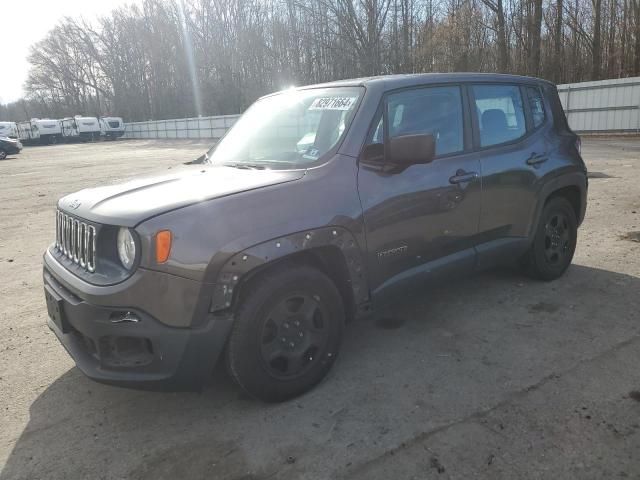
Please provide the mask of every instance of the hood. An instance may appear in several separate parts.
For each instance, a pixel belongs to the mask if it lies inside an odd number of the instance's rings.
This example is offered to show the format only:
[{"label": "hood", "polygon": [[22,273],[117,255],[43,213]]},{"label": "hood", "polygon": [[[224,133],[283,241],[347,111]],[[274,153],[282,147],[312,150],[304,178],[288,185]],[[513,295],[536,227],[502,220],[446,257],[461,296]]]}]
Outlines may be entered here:
[{"label": "hood", "polygon": [[66,212],[96,223],[116,225],[132,227],[149,218],[165,212],[212,199],[297,180],[304,176],[305,170],[251,170],[220,166],[215,166],[183,171],[172,175],[138,179],[117,185],[87,189],[65,196],[59,200],[58,207]]}]

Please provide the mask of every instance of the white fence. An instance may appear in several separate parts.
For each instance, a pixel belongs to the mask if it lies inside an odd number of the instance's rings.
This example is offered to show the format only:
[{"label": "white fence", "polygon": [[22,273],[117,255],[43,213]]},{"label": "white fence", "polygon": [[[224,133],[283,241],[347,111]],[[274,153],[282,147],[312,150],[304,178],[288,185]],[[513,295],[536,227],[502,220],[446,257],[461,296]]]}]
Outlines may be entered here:
[{"label": "white fence", "polygon": [[[558,85],[558,92],[571,128],[578,133],[640,133],[640,77],[629,78]],[[126,123],[125,138],[158,139],[166,138],[171,139],[179,138],[188,139],[220,139],[241,115],[205,117]]]},{"label": "white fence", "polygon": [[202,117],[128,123],[125,124],[125,133],[124,138],[151,139],[212,139],[216,140],[222,137],[231,126],[233,125],[240,115],[226,115],[220,116]]},{"label": "white fence", "polygon": [[558,92],[571,128],[578,133],[640,133],[640,77],[628,78],[558,85]]}]

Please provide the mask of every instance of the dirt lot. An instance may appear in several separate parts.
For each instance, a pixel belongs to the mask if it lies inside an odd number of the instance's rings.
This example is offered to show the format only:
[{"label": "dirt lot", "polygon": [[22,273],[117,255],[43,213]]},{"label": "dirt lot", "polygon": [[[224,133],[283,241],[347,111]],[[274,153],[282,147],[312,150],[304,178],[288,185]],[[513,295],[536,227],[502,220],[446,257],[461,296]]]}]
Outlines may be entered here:
[{"label": "dirt lot", "polygon": [[219,371],[203,394],[149,393],[99,385],[84,378],[45,324],[46,311],[42,293],[41,254],[54,235],[54,208],[57,198],[69,192],[142,173],[178,168],[204,151],[204,144],[146,141],[26,148],[23,153],[0,162],[0,357],[0,479],[108,479],[125,478],[296,479],[524,478],[581,479],[640,478],[640,246],[629,232],[640,231],[640,139],[585,139],[583,153],[591,171],[588,215],[580,232],[576,258],[567,275],[554,283],[537,283],[510,271],[494,272],[448,284],[409,300],[393,314],[393,322],[377,325],[372,319],[349,324],[341,358],[327,380],[307,396],[282,405],[264,405],[244,397]]}]

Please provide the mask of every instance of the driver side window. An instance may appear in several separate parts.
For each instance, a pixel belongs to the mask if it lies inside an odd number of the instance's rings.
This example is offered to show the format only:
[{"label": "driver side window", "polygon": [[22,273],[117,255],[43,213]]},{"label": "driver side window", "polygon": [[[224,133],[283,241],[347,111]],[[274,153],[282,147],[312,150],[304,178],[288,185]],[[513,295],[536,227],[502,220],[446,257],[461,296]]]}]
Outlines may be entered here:
[{"label": "driver side window", "polygon": [[447,86],[445,87],[429,87],[403,91],[390,95],[387,103],[389,123],[389,134],[391,138],[404,135],[423,134],[430,134],[434,136],[436,157],[463,151],[463,120],[462,97],[459,86]]},{"label": "driver side window", "polygon": [[[430,87],[406,90],[389,95],[387,99],[387,117],[389,121],[389,137],[393,138],[399,136],[417,134],[432,134],[435,140],[436,156],[440,156],[463,151],[464,146],[463,135],[463,122],[462,95],[458,86]],[[372,132],[369,144],[382,144],[384,140],[383,118],[381,117],[376,127]]]}]

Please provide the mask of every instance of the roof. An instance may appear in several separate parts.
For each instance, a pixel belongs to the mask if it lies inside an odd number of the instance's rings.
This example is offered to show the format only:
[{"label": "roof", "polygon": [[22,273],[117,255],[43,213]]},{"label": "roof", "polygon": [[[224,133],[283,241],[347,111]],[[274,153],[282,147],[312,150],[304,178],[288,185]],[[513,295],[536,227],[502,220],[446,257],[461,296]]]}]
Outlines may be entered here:
[{"label": "roof", "polygon": [[365,86],[382,85],[384,90],[423,85],[428,84],[462,82],[485,82],[489,81],[498,82],[521,83],[538,83],[542,82],[550,84],[552,83],[539,78],[507,74],[491,73],[422,73],[420,74],[403,74],[376,76],[342,80],[300,87],[304,89],[308,88],[352,86]]}]

